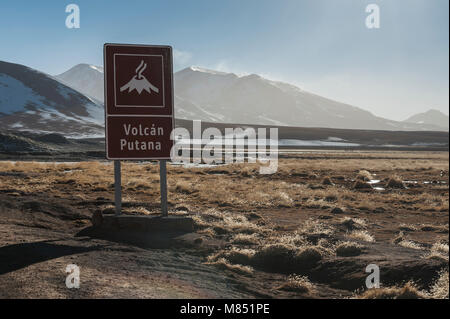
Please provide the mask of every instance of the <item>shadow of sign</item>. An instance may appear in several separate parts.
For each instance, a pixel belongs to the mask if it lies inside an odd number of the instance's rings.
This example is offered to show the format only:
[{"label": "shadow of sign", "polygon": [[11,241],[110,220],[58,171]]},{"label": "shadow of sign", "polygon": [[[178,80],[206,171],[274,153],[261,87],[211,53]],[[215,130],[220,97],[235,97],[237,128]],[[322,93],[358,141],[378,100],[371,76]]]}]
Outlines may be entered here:
[{"label": "shadow of sign", "polygon": [[101,247],[97,246],[91,247],[80,247],[67,245],[55,244],[50,241],[42,241],[38,242],[17,244],[0,247],[0,275],[21,269],[33,264],[65,256],[77,254],[97,250]]}]

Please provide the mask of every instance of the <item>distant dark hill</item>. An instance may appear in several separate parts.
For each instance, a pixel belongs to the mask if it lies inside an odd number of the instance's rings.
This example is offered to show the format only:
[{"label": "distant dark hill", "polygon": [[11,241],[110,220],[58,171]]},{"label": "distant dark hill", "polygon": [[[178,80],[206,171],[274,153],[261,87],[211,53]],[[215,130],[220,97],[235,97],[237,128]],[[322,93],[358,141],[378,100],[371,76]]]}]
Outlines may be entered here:
[{"label": "distant dark hill", "polygon": [[[371,130],[362,130],[323,128],[290,127],[241,124],[223,124],[208,122],[202,122],[202,130],[209,127],[217,127],[223,135],[226,128],[248,127],[254,128],[257,133],[257,128],[267,128],[267,136],[269,136],[269,128],[278,128],[278,139],[285,140],[289,143],[280,143],[281,147],[296,148],[307,148],[311,147],[311,143],[303,145],[294,141],[308,141],[327,142],[325,143],[316,143],[319,148],[339,148],[353,148],[357,149],[366,148],[391,149],[415,149],[419,150],[423,149],[448,150],[449,144],[449,135],[447,132],[431,131],[393,131]],[[193,122],[188,120],[176,119],[176,126],[186,128],[190,133],[192,138],[192,128]],[[359,144],[356,146],[348,147],[349,144]],[[289,140],[293,140],[290,145]]]},{"label": "distant dark hill", "polygon": [[104,143],[104,139],[100,138],[74,139],[65,137],[59,134],[54,133],[50,134],[43,134],[24,131],[14,131],[9,130],[5,131],[0,131],[0,159],[11,159],[9,160],[31,159],[73,161],[90,159],[92,158],[101,159],[105,158],[104,153],[105,148]]},{"label": "distant dark hill", "polygon": [[[307,149],[378,150],[449,151],[449,135],[445,132],[404,132],[361,130],[331,129],[317,128],[294,128],[278,127],[278,136],[280,140],[280,149]],[[0,159],[34,159],[72,161],[91,159],[105,159],[105,149],[104,138],[67,138],[58,134],[43,134],[20,131],[0,131]],[[202,129],[213,126],[219,128],[223,135],[226,128],[243,128],[252,127],[256,129],[263,126],[255,126],[231,124],[221,124],[202,122]],[[186,128],[192,136],[192,128],[193,122],[188,120],[176,120],[176,126]]]},{"label": "distant dark hill", "polygon": [[35,139],[38,141],[46,143],[61,144],[67,144],[69,143],[68,139],[63,136],[59,134],[53,133],[49,133],[51,134],[45,134],[38,137]]}]

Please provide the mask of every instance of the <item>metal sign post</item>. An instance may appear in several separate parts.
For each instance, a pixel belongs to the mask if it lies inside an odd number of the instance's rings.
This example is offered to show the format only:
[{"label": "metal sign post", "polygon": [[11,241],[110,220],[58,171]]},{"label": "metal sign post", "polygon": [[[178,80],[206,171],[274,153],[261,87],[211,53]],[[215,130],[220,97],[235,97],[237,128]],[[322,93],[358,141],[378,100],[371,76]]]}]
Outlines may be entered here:
[{"label": "metal sign post", "polygon": [[115,183],[114,181],[115,195],[115,214],[117,215],[121,215],[122,200],[121,187],[121,164],[120,160],[115,160],[114,163],[114,177]]},{"label": "metal sign post", "polygon": [[160,184],[161,204],[161,211],[163,216],[167,216],[168,214],[167,199],[167,177],[166,164],[166,160],[160,160]]},{"label": "metal sign post", "polygon": [[170,46],[135,45],[125,44],[104,44],[105,105],[105,115],[106,159],[114,160],[116,216],[121,214],[121,165],[120,160],[160,160],[161,211],[163,216],[168,216],[167,197],[167,190],[166,161],[169,160],[174,141],[170,138],[174,125],[173,66],[172,50]]}]

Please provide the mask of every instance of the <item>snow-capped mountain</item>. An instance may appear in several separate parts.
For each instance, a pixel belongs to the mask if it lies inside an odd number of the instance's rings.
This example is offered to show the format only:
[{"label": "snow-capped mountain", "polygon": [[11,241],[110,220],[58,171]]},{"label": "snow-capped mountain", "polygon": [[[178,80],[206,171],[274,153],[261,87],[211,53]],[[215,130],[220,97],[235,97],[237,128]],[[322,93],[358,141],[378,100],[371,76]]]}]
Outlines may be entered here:
[{"label": "snow-capped mountain", "polygon": [[[290,84],[272,81],[257,75],[238,76],[232,73],[227,73],[196,67],[190,67],[174,73],[175,97],[175,116],[180,119],[198,119],[211,122],[271,125],[305,127],[351,128],[356,129],[393,130],[443,130],[432,123],[421,123],[399,122],[378,117],[360,108],[328,99],[305,91]],[[103,101],[103,74],[101,68],[85,64],[80,64],[55,78],[85,94]]]},{"label": "snow-capped mountain", "polygon": [[271,81],[255,74],[242,76],[194,67],[190,67],[175,73],[175,109],[177,118],[190,119],[198,119],[215,122],[272,125],[303,127],[317,127],[386,130],[443,130],[437,126],[428,123],[420,124],[414,123],[398,122],[375,116],[369,112],[357,107],[335,101],[307,92],[295,86],[286,83]]},{"label": "snow-capped mountain", "polygon": [[[188,120],[199,119],[203,121],[223,123],[307,127],[341,128],[383,130],[448,130],[448,125],[443,128],[432,121],[396,122],[376,116],[360,108],[331,100],[305,91],[290,84],[272,81],[257,75],[242,76],[195,67],[189,67],[174,74],[175,94],[175,118]],[[43,132],[55,132],[70,136],[100,135],[104,133],[103,129],[104,121],[103,107],[99,101],[103,101],[103,68],[82,63],[61,74],[53,77],[21,65],[4,62],[0,62],[0,119],[3,129],[16,129]]]},{"label": "snow-capped mountain", "polygon": [[102,105],[54,79],[50,76],[22,65],[0,61],[0,115],[1,129],[8,129],[25,130],[39,132],[57,132],[69,136],[89,136],[103,134],[104,113]]},{"label": "snow-capped mountain", "polygon": [[438,110],[430,109],[432,110],[430,110],[426,112],[417,114],[410,117],[406,120],[403,122],[420,124],[435,125],[441,127],[446,130],[449,130],[449,116],[445,114]]},{"label": "snow-capped mountain", "polygon": [[54,76],[57,80],[78,91],[82,93],[103,103],[104,97],[104,78],[103,67],[96,66],[87,64],[78,64],[67,71],[61,74]]}]

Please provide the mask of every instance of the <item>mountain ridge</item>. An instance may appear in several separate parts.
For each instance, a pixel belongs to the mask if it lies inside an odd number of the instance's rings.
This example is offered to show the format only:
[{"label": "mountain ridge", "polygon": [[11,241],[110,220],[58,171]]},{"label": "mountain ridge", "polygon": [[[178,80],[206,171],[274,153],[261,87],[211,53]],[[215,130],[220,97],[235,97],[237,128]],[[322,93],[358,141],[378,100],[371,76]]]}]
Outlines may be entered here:
[{"label": "mountain ridge", "polygon": [[[196,119],[209,122],[228,123],[244,123],[256,125],[266,125],[341,128],[384,130],[448,130],[448,128],[438,126],[432,123],[418,123],[403,121],[394,121],[377,116],[366,110],[349,104],[336,101],[304,90],[292,84],[268,79],[256,74],[239,75],[205,68],[197,66],[190,66],[174,73],[175,103],[175,114],[176,118],[191,120]],[[56,77],[63,82],[89,96],[96,97],[99,101],[103,101],[103,82],[101,68],[86,64],[81,64],[76,66]],[[96,85],[92,84],[92,74],[96,74]]]},{"label": "mountain ridge", "polygon": [[425,112],[414,114],[407,119],[403,121],[407,123],[426,124],[430,124],[439,126],[445,128],[447,131],[449,128],[449,116],[438,110],[434,109],[431,109]]},{"label": "mountain ridge", "polygon": [[102,125],[103,119],[103,106],[89,98],[58,81],[46,74],[23,65],[0,61],[0,119],[2,123],[2,128],[19,129],[41,132],[62,132],[67,135],[85,135],[100,134],[103,130]]},{"label": "mountain ridge", "polygon": [[197,118],[205,121],[235,123],[312,127],[324,127],[383,130],[442,130],[438,127],[433,125],[419,125],[415,123],[407,123],[390,120],[375,116],[368,111],[352,105],[335,101],[306,91],[291,84],[269,80],[254,74],[239,76],[232,73],[227,73],[195,67],[189,67],[175,73],[176,114],[178,118],[190,119]]},{"label": "mountain ridge", "polygon": [[[293,127],[321,127],[325,128],[404,131],[444,131],[446,130],[433,124],[421,123],[399,122],[378,117],[363,109],[347,104],[338,102],[306,91],[291,84],[269,80],[255,74],[239,75],[196,67],[189,67],[174,73],[175,98],[175,118],[182,120],[201,120],[205,122],[220,123]],[[60,133],[66,136],[99,136],[104,134],[104,108],[102,102],[94,97],[102,98],[103,92],[103,68],[89,64],[80,64],[57,76],[51,76],[23,65],[0,61],[0,118],[5,129],[18,129],[47,133],[51,132]]]},{"label": "mountain ridge", "polygon": [[94,99],[103,103],[104,93],[103,86],[104,88],[104,82],[103,78],[104,74],[103,67],[97,66],[90,64],[82,63],[74,66],[68,70],[52,77],[70,87]]}]

